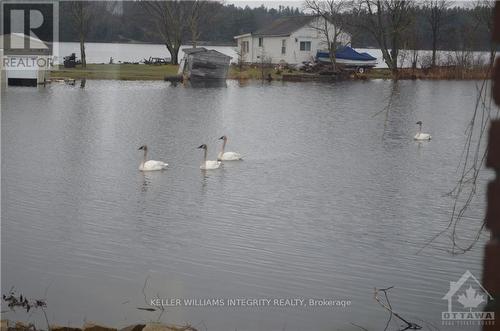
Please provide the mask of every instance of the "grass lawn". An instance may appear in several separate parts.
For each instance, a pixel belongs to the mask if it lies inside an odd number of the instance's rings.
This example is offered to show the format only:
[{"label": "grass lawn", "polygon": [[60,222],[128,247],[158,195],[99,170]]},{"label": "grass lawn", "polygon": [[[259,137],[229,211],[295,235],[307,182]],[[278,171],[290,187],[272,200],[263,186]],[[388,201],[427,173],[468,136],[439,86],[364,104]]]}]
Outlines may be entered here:
[{"label": "grass lawn", "polygon": [[[51,71],[50,77],[53,79],[65,78],[78,79],[99,79],[122,80],[162,80],[167,76],[177,75],[178,65],[155,65],[133,64],[87,64],[87,67],[84,69],[79,65],[74,68],[65,68],[59,65],[59,69]],[[228,79],[239,79],[260,80],[262,76],[262,70],[257,66],[244,66],[241,71],[236,65],[231,65],[228,74]],[[278,80],[282,79],[282,74],[277,72],[272,68],[264,68],[264,78],[271,74],[273,79]]]},{"label": "grass lawn", "polygon": [[74,68],[64,68],[63,66],[59,66],[60,69],[51,71],[50,77],[53,79],[61,78],[84,79],[103,79],[126,80],[163,80],[168,75],[177,75],[178,65],[155,65],[133,64],[87,64],[87,67],[84,69],[79,65]]},{"label": "grass lawn", "polygon": [[[256,80],[261,80],[263,73],[261,68],[257,65],[253,66],[252,64],[251,66],[245,65],[240,72],[239,67],[235,65],[231,65],[229,71],[228,75],[228,79],[245,80],[245,79]],[[264,68],[264,76],[266,79],[270,73],[271,77],[275,80],[282,80],[282,73],[286,73],[289,71],[285,70],[279,74],[275,69],[267,67],[269,68]]]}]

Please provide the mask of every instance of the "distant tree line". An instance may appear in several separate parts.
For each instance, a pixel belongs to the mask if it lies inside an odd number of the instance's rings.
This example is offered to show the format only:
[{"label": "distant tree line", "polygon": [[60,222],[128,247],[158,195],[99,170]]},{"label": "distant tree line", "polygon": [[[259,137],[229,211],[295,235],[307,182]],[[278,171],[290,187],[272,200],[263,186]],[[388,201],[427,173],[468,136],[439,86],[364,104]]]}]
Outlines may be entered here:
[{"label": "distant tree line", "polygon": [[[84,1],[93,5],[98,13],[92,20],[92,26],[87,36],[87,42],[135,42],[162,43],[162,39],[155,29],[155,23],[145,3],[147,2],[154,3],[159,1],[123,1],[115,2],[109,1],[104,4],[100,1]],[[223,4],[219,2],[209,1],[203,5],[198,28],[199,32],[198,41],[217,43],[234,43],[233,36],[253,31],[270,23],[279,17],[305,15],[300,9],[291,7],[267,8],[263,6],[255,8],[235,6],[231,4]],[[60,41],[79,42],[78,26],[76,26],[72,8],[77,1],[61,1],[60,6]],[[183,40],[191,41],[191,32],[188,28],[183,33]],[[201,2],[199,1],[181,1],[186,3]],[[180,1],[167,1],[175,3]]]},{"label": "distant tree line", "polygon": [[[230,43],[235,35],[250,32],[269,24],[275,19],[286,16],[304,15],[303,8],[291,7],[267,8],[263,6],[254,8],[237,6],[218,2],[210,2],[206,5],[203,15],[211,18],[200,23],[200,41]],[[100,6],[99,12],[92,21],[92,27],[88,33],[87,40],[93,42],[144,42],[161,43],[161,39],[152,28],[154,24],[140,1],[133,1],[113,2],[109,1],[105,6]],[[460,47],[466,37],[470,39],[476,49],[488,50],[490,43],[490,37],[485,26],[477,23],[478,10],[477,6],[458,7],[450,3],[450,7],[445,8],[442,48],[452,50]],[[79,41],[78,31],[75,26],[74,17],[72,13],[72,6],[76,1],[62,1],[60,5],[60,40],[65,41]],[[432,49],[431,27],[426,21],[424,9],[422,5],[414,7],[415,21],[411,31],[421,38],[421,48],[426,49]],[[353,38],[353,46],[358,47],[377,47],[377,43],[370,34],[357,31],[356,27],[352,26]],[[367,13],[361,13],[359,19],[367,19]],[[189,31],[185,31],[185,40],[190,40]],[[353,14],[346,12],[346,17]]]},{"label": "distant tree line", "polygon": [[[491,50],[494,45],[491,44],[491,37],[492,11],[495,1],[481,0],[474,2],[461,2],[461,6],[457,6],[456,2],[445,0],[428,0],[418,3],[408,0],[361,0],[356,8],[346,14],[352,23],[353,45],[358,47],[367,46],[373,46],[383,48],[381,44],[387,43],[387,48],[397,52],[389,55],[395,61],[398,55],[397,50],[402,49],[421,49],[434,50],[432,61],[435,65],[435,50],[461,51],[470,50]],[[378,20],[380,12],[382,17]]]},{"label": "distant tree line", "polygon": [[[317,6],[322,0],[304,1],[300,8],[292,7],[267,8],[263,6],[254,8],[237,6],[220,2],[200,0],[182,1],[178,0],[162,1],[85,1],[85,6],[79,1],[64,1],[60,3],[60,40],[80,42],[83,56],[85,42],[141,42],[165,44],[170,53],[177,53],[181,44],[190,44],[194,46],[203,42],[215,44],[234,44],[233,36],[254,31],[269,24],[281,17],[311,14],[319,14],[341,25],[343,30],[351,34],[353,47],[374,47],[382,49],[384,60],[391,69],[398,69],[399,50],[432,49],[431,65],[436,65],[436,50],[490,50],[493,57],[495,48],[490,39],[491,17],[494,1],[480,0],[473,2],[455,2],[447,0],[427,0],[419,2],[407,0],[323,0],[331,6]],[[345,3],[342,7],[331,5],[339,2]],[[177,64],[177,55],[173,54],[172,61]]]}]

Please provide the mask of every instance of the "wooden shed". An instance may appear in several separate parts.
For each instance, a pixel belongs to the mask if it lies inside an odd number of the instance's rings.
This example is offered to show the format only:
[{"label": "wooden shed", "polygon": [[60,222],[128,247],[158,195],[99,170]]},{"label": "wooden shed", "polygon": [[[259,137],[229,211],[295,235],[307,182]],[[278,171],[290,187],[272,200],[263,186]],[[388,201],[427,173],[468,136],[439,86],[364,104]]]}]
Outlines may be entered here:
[{"label": "wooden shed", "polygon": [[178,73],[189,79],[195,79],[199,80],[208,79],[212,79],[225,80],[227,77],[231,57],[229,56],[214,50],[209,50],[203,47],[196,48],[190,48],[182,50],[185,54],[180,64]]}]

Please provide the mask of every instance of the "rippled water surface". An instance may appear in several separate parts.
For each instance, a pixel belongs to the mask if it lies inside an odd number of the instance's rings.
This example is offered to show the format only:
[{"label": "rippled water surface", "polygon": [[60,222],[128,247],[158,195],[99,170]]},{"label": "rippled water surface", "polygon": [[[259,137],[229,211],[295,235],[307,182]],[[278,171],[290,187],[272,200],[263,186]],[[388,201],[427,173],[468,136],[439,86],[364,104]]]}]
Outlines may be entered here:
[{"label": "rippled water surface", "polygon": [[[87,81],[86,89],[54,84],[45,88],[9,88],[2,94],[2,293],[14,286],[31,297],[46,297],[50,322],[80,326],[85,319],[120,326],[139,321],[155,320],[159,314],[135,309],[145,306],[143,291],[147,298],[332,298],[352,300],[351,307],[168,307],[161,320],[180,324],[188,322],[208,330],[360,330],[351,323],[382,331],[388,314],[373,300],[373,287],[391,287],[391,303],[407,318],[439,325],[449,284],[468,270],[481,277],[482,242],[465,255],[453,256],[442,250],[451,246],[444,237],[418,255],[417,251],[448,223],[453,200],[447,195],[457,179],[457,167],[465,140],[464,132],[474,107],[477,82],[386,81],[346,82],[330,85],[307,83],[238,84],[230,81],[227,87],[194,89],[157,82]],[[195,147],[207,142],[212,160],[221,145],[215,140],[223,134],[229,135],[228,149],[245,154],[245,161],[224,164],[222,169],[204,173],[198,168],[203,154]],[[170,163],[167,171],[143,174],[137,170],[142,154],[136,148],[147,142],[151,158]],[[470,237],[481,221],[484,205],[479,197],[461,228],[461,237]],[[414,143],[415,121],[423,120],[425,130],[434,136],[430,143]],[[39,319],[38,313],[17,318]]]}]

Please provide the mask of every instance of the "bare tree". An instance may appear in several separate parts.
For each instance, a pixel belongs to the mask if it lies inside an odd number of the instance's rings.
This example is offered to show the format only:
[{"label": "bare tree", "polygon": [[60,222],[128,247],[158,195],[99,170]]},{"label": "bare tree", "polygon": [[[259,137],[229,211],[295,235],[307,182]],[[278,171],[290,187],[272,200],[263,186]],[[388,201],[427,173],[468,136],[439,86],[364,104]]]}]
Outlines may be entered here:
[{"label": "bare tree", "polygon": [[[484,27],[491,36],[493,29],[494,22],[493,17],[493,10],[495,6],[496,1],[488,0],[478,0],[475,5],[475,7],[473,11],[475,20],[478,25]],[[495,60],[497,44],[492,41],[490,45],[490,65],[492,66]]]},{"label": "bare tree", "polygon": [[431,29],[432,51],[432,67],[436,67],[436,53],[441,36],[441,31],[443,27],[446,23],[447,14],[447,10],[451,3],[447,0],[427,0],[424,5],[423,10],[424,16]]},{"label": "bare tree", "polygon": [[421,36],[417,33],[415,28],[412,28],[414,32],[409,35],[407,40],[407,44],[410,50],[411,67],[413,71],[417,68],[417,65],[419,61],[419,50],[421,47]]},{"label": "bare tree", "polygon": [[354,24],[368,32],[374,37],[382,51],[384,60],[389,68],[396,74],[398,70],[398,56],[399,50],[402,45],[402,36],[411,24],[413,17],[413,10],[414,2],[409,0],[358,0],[358,9],[353,14],[358,18]]},{"label": "bare tree", "polygon": [[200,35],[199,25],[201,18],[201,12],[206,6],[207,2],[202,0],[197,0],[186,2],[189,6],[189,17],[188,22],[191,35],[191,40],[193,48],[196,48]]},{"label": "bare tree", "polygon": [[466,70],[471,68],[473,64],[474,54],[474,50],[476,47],[476,40],[473,34],[469,33],[475,28],[471,20],[464,20],[460,25],[449,31],[449,37],[454,39],[456,43],[455,49],[449,53],[445,62],[448,65],[455,66],[460,75],[464,75]]},{"label": "bare tree", "polygon": [[313,12],[320,18],[324,18],[322,20],[318,20],[310,26],[312,27],[322,34],[328,47],[329,54],[332,70],[336,71],[336,61],[335,54],[339,45],[344,43],[346,38],[342,38],[346,33],[346,16],[342,14],[351,6],[352,1],[344,0],[305,0],[304,8]]},{"label": "bare tree", "polygon": [[84,1],[74,1],[70,3],[70,11],[74,24],[78,34],[80,46],[80,53],[82,68],[86,68],[86,61],[85,42],[88,34],[90,30],[90,24],[94,15],[97,4],[96,2]]},{"label": "bare tree", "polygon": [[187,9],[191,6],[187,1],[173,0],[169,1],[146,1],[142,2],[143,5],[149,14],[150,14],[156,28],[156,31],[163,41],[171,56],[171,64],[178,64],[178,54],[182,43],[184,30],[185,31],[187,22],[189,22],[188,16],[191,12]]},{"label": "bare tree", "polygon": [[402,36],[402,45],[398,55],[399,68],[403,68],[409,63],[411,64],[412,72],[413,74],[416,69],[419,57],[419,53],[420,43],[421,42],[420,35],[416,26],[416,20],[413,20],[410,27],[408,28]]}]

